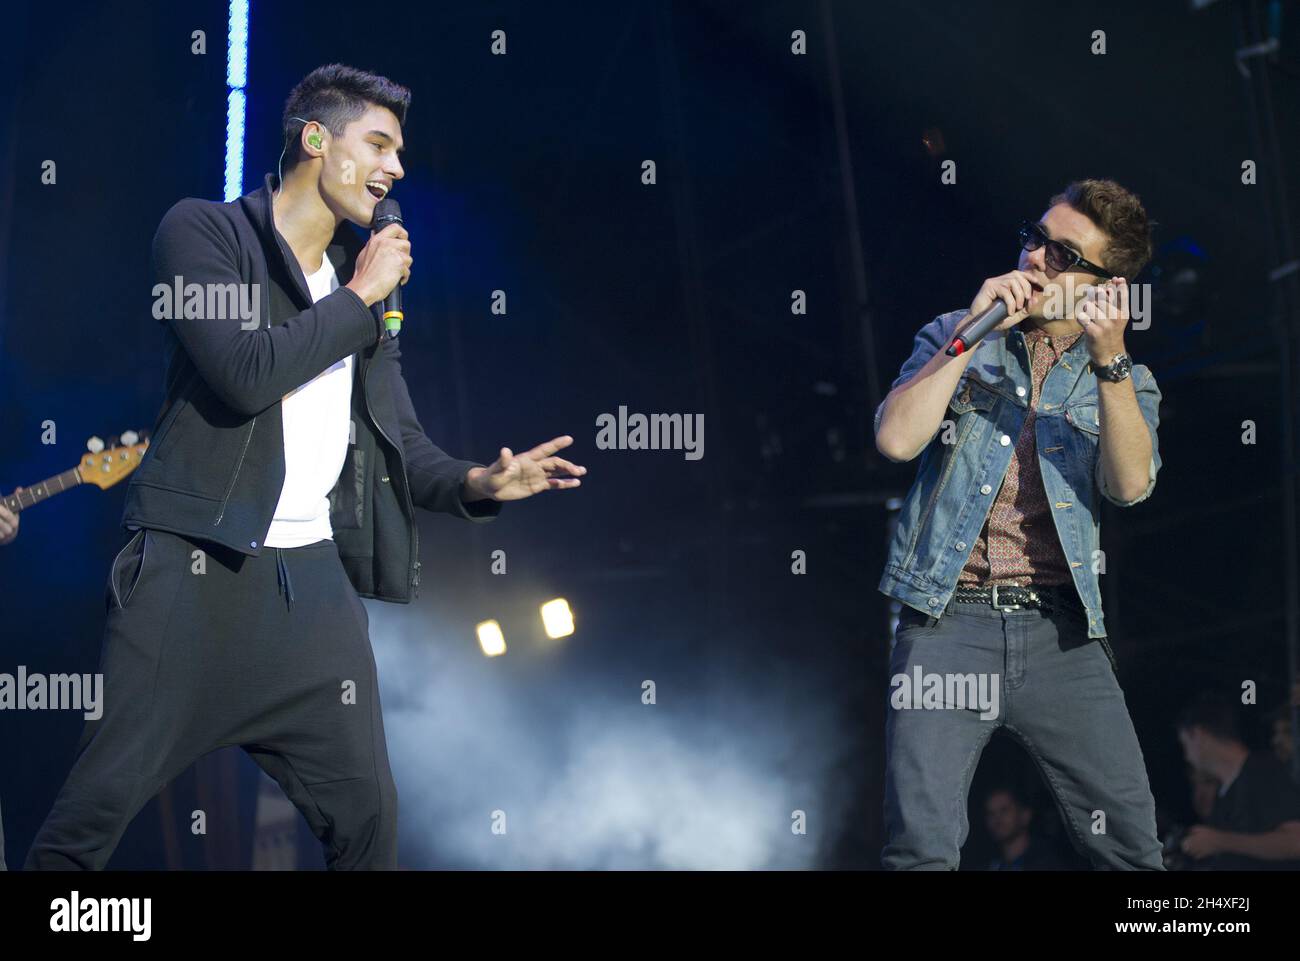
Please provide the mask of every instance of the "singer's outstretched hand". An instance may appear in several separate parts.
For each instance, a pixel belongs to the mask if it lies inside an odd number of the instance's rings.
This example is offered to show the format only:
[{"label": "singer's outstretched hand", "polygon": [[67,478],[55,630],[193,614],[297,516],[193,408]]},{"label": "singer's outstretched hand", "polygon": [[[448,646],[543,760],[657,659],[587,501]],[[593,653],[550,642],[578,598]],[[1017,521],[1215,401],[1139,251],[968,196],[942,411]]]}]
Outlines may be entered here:
[{"label": "singer's outstretched hand", "polygon": [[465,492],[462,498],[467,502],[484,499],[503,501],[522,499],[547,490],[563,490],[579,487],[581,482],[577,477],[586,473],[586,468],[552,455],[573,443],[573,437],[564,435],[543,443],[524,453],[513,454],[509,448],[502,448],[498,459],[485,469],[478,467],[471,469],[464,482]]}]

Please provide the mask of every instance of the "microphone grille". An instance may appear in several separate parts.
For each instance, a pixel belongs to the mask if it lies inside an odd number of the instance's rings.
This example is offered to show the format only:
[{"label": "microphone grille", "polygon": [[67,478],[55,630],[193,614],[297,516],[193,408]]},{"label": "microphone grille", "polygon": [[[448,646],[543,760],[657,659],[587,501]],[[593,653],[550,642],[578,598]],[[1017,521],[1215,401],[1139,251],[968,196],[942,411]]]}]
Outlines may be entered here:
[{"label": "microphone grille", "polygon": [[392,223],[403,223],[399,204],[396,200],[385,197],[376,204],[373,215],[373,229],[377,231]]}]

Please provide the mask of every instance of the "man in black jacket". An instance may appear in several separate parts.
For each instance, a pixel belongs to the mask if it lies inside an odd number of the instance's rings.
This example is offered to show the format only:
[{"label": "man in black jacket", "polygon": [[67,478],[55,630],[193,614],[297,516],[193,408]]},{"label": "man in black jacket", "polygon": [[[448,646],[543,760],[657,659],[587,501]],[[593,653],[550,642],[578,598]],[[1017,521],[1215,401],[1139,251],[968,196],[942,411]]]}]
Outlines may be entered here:
[{"label": "man in black jacket", "polygon": [[27,857],[27,868],[102,868],[138,809],[180,772],[212,749],[238,744],[281,785],[321,840],[330,869],[396,867],[396,791],[389,767],[364,597],[407,603],[420,584],[415,506],[485,522],[500,512],[500,502],[578,486],[585,469],[554,455],[573,440],[561,436],[517,456],[505,447],[490,466],[451,458],[429,440],[416,417],[400,367],[397,341],[386,336],[379,305],[411,272],[410,240],[400,225],[390,225],[364,241],[350,224],[369,227],[377,203],[404,174],[399,157],[409,91],[381,77],[335,64],[313,71],[290,95],[283,117],[288,166],[281,185],[268,175],[263,188],[228,204],[184,199],[165,214],[154,240],[155,317],[165,322],[166,396],[146,457],[129,482],[122,525],[131,533],[108,573],[103,661],[105,691],[103,717],[86,723],[74,765]]}]

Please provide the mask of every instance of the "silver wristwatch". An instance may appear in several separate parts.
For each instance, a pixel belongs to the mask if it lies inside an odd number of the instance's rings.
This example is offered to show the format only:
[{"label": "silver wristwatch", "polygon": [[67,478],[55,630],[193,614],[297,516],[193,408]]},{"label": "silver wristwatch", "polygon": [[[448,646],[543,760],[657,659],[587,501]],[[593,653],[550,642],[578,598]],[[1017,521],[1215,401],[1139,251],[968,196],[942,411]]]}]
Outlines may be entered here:
[{"label": "silver wristwatch", "polygon": [[1130,355],[1126,353],[1115,354],[1108,366],[1100,367],[1094,364],[1094,370],[1098,378],[1111,382],[1117,382],[1122,381],[1130,376],[1132,368],[1132,361]]}]

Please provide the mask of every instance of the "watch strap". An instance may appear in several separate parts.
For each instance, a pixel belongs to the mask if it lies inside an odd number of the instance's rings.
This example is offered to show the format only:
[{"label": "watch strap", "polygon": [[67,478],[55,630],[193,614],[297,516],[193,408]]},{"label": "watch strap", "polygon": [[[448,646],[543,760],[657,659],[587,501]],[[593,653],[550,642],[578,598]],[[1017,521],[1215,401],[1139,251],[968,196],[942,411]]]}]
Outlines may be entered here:
[{"label": "watch strap", "polygon": [[[1114,355],[1109,364],[1104,366],[1094,365],[1095,374],[1102,379],[1111,382],[1118,382],[1128,378],[1131,374],[1132,358],[1127,352]],[[1127,365],[1121,362],[1127,360]]]}]

